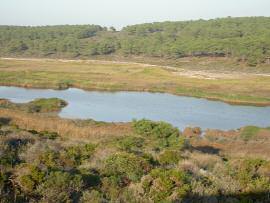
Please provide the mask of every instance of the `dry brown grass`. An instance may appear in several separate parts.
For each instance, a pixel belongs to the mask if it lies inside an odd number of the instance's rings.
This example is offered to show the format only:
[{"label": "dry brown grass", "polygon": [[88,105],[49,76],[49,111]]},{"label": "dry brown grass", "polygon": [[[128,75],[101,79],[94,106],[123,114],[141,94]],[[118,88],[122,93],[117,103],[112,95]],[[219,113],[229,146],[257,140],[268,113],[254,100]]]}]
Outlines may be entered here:
[{"label": "dry brown grass", "polygon": [[0,109],[0,117],[9,118],[11,119],[11,123],[17,125],[19,128],[29,130],[43,131],[56,132],[63,137],[67,137],[70,139],[87,139],[94,143],[100,142],[102,140],[111,139],[115,137],[123,136],[131,132],[131,126],[127,123],[115,123],[97,124],[79,125],[76,121],[72,120],[59,118],[58,116],[50,116],[38,114],[31,114],[23,112],[5,109]]},{"label": "dry brown grass", "polygon": [[261,129],[258,133],[253,139],[246,141],[241,138],[241,131],[224,131],[210,130],[207,132],[207,136],[201,139],[191,139],[191,145],[196,149],[201,149],[205,148],[214,149],[219,152],[217,153],[220,155],[233,158],[233,157],[252,158],[259,158],[267,160],[270,160],[270,131],[265,129]]}]

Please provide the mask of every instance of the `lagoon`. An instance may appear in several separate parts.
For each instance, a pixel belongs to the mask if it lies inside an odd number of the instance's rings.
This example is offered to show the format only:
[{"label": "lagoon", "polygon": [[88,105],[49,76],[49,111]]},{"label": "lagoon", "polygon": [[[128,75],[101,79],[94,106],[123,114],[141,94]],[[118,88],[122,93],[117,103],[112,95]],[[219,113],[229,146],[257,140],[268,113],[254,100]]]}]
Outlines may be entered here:
[{"label": "lagoon", "polygon": [[50,98],[55,97],[60,98],[68,102],[68,105],[59,113],[59,117],[77,119],[93,119],[98,121],[115,122],[128,122],[134,119],[139,119],[144,118],[156,121],[165,121],[170,123],[182,130],[186,127],[191,126],[199,126],[203,129],[217,129],[226,130],[235,129],[249,125],[255,125],[261,127],[266,127],[270,126],[270,107],[261,107],[233,105],[218,101],[210,101],[206,99],[202,99],[190,97],[179,96],[163,93],[133,92],[119,91],[121,92],[109,92],[87,91],[75,88],[71,88],[66,90],[38,89],[32,89],[13,87],[0,86],[0,98],[8,99],[13,102],[20,103],[28,102],[37,98]]}]

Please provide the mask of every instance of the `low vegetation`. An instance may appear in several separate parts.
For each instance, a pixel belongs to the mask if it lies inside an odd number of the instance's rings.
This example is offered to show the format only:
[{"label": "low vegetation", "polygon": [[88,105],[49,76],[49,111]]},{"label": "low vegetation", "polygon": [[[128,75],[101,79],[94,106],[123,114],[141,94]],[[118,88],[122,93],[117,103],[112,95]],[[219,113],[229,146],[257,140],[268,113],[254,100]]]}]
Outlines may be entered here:
[{"label": "low vegetation", "polygon": [[[41,60],[6,60],[2,59],[0,62],[0,85],[4,85],[19,86],[29,88],[45,88],[62,89],[71,87],[75,87],[89,90],[116,91],[124,90],[129,91],[140,91],[165,92],[179,95],[183,95],[220,100],[234,104],[244,104],[265,106],[270,104],[270,77],[266,75],[260,75],[253,73],[235,73],[228,77],[223,77],[224,73],[220,72],[216,73],[222,77],[220,79],[212,78],[197,77],[201,73],[193,73],[186,76],[182,74],[187,72],[176,69],[171,69],[164,67],[130,63],[125,63],[94,61],[85,61]],[[198,64],[194,66],[199,66],[205,62],[202,61]],[[240,68],[241,71],[246,68]],[[222,64],[223,62],[217,63]]]},{"label": "low vegetation", "polygon": [[19,103],[16,104],[4,99],[0,99],[0,108],[6,108],[15,109],[27,112],[34,113],[44,113],[57,112],[67,105],[67,104],[68,103],[63,100],[56,98],[50,98],[48,99],[37,99],[30,102],[26,103],[19,104]]},{"label": "low vegetation", "polygon": [[[268,202],[270,189],[270,161],[269,156],[270,128],[247,127],[234,131],[226,131],[209,130],[205,132],[204,136],[200,136],[198,128],[186,130],[194,133],[185,136],[176,128],[167,123],[147,120],[135,120],[131,123],[121,124],[100,123],[92,121],[68,120],[59,118],[55,115],[45,114],[41,112],[35,114],[9,108],[1,108],[0,113],[0,196],[2,202],[164,202],[218,202]],[[45,127],[48,131],[43,131],[41,124],[50,126],[54,123],[53,128]],[[37,122],[29,122],[31,118]]]}]

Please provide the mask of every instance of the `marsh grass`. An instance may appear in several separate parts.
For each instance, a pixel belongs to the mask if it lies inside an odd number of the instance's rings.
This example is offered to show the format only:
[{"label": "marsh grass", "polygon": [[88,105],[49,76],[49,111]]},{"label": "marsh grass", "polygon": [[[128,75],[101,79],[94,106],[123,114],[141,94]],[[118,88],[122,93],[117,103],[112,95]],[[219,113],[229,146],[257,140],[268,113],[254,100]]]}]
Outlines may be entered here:
[{"label": "marsh grass", "polygon": [[[153,66],[144,64],[107,62],[75,61],[47,60],[6,60],[0,59],[0,85],[16,86],[36,88],[44,88],[63,89],[71,87],[75,87],[90,90],[121,91],[119,90],[134,91],[165,92],[174,94],[192,96],[216,100],[220,100],[234,104],[263,105],[270,105],[270,77],[255,75],[239,75],[239,78],[234,78],[206,79],[183,76],[176,74],[178,70],[167,69],[161,66]],[[203,62],[198,62],[199,65]]]},{"label": "marsh grass", "polygon": [[13,121],[11,123],[16,125],[23,129],[30,130],[34,130],[40,132],[44,131],[51,132],[55,132],[59,134],[62,138],[68,137],[71,139],[91,139],[92,142],[95,143],[101,140],[111,139],[113,137],[121,137],[130,132],[130,124],[122,124],[106,123],[106,125],[102,125],[93,123],[90,123],[86,125],[81,125],[81,121],[62,119],[57,116],[50,116],[39,114],[34,114],[20,111],[16,110],[6,109],[0,109],[0,113],[1,117],[9,118]]},{"label": "marsh grass", "polygon": [[39,98],[41,99],[36,99],[30,102],[26,103],[13,103],[9,101],[4,99],[0,99],[0,108],[15,109],[31,113],[49,113],[58,112],[64,107],[67,105],[67,104],[68,103],[63,100],[56,98]]}]

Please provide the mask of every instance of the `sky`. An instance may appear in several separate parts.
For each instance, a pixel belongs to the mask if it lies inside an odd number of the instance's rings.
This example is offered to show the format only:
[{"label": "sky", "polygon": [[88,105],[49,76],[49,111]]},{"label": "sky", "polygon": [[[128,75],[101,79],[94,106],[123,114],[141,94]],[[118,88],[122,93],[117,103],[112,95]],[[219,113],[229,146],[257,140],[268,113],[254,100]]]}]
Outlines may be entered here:
[{"label": "sky", "polygon": [[123,26],[148,22],[175,21],[202,19],[210,19],[230,16],[234,17],[249,16],[270,16],[270,0],[0,0],[0,25],[48,25],[71,24],[96,24],[104,26],[113,26],[120,30]]}]

